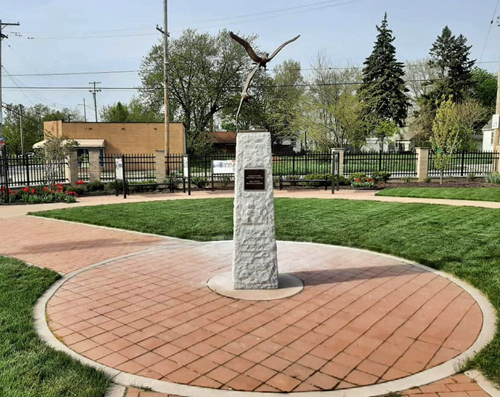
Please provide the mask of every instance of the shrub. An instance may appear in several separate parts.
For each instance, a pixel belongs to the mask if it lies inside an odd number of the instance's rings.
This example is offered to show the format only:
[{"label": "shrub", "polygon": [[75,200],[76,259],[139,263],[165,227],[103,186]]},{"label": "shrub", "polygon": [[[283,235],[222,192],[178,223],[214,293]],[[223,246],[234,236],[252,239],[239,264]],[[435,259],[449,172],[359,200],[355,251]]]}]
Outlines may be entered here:
[{"label": "shrub", "polygon": [[367,177],[366,173],[358,172],[359,173],[355,173],[351,174],[349,178],[351,182],[354,180],[358,179],[365,178]]},{"label": "shrub", "polygon": [[351,183],[352,188],[353,187],[360,188],[371,188],[375,187],[376,181],[375,179],[364,176],[365,177],[357,178],[353,179]]},{"label": "shrub", "polygon": [[86,190],[86,189],[84,186],[80,185],[76,186],[70,186],[65,189],[67,191],[75,192],[76,193],[80,196],[84,194]]},{"label": "shrub", "polygon": [[193,177],[192,179],[191,177],[191,181],[197,188],[201,189],[204,189],[208,183],[206,179],[202,177]]},{"label": "shrub", "polygon": [[381,181],[386,182],[388,181],[392,174],[388,172],[380,171],[376,171],[372,173],[372,178],[376,180],[377,182]]},{"label": "shrub", "polygon": [[467,177],[467,179],[471,182],[475,181],[476,179],[476,175],[473,173],[469,173]]},{"label": "shrub", "polygon": [[[303,180],[325,180],[325,175],[323,174],[311,174],[304,176]],[[308,186],[315,187],[323,186],[325,184],[321,182],[314,182],[310,181],[312,182],[306,182],[307,187]],[[329,179],[329,184],[331,184],[331,175]]]},{"label": "shrub", "polygon": [[[158,185],[156,181],[157,180],[147,180],[145,181],[129,182],[128,185],[130,193],[134,192],[138,193],[155,191],[157,189]],[[140,186],[142,185],[149,185],[147,186]]]},{"label": "shrub", "polygon": [[103,183],[100,181],[98,179],[87,184],[86,187],[89,192],[102,191],[104,191],[105,187]]},{"label": "shrub", "polygon": [[485,181],[488,183],[493,184],[500,184],[500,173],[496,172],[489,174],[485,177]]},{"label": "shrub", "polygon": [[119,180],[108,183],[107,188],[112,191],[115,192],[118,190],[119,191],[123,191],[123,181],[117,181]]},{"label": "shrub", "polygon": [[[336,176],[336,177],[335,181],[341,186],[349,186],[351,183],[350,179],[345,177],[346,176]],[[329,178],[329,181],[331,185],[331,178]]]}]

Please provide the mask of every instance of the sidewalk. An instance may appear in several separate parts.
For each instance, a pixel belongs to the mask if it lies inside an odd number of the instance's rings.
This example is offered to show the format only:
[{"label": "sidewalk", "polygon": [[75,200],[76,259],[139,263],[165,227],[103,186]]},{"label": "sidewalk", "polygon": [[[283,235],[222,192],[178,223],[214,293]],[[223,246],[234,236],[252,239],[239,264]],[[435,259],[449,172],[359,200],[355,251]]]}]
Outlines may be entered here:
[{"label": "sidewalk", "polygon": [[[129,196],[124,200],[122,195],[117,197],[112,195],[108,196],[86,197],[79,198],[78,202],[73,204],[60,203],[48,204],[24,205],[0,206],[0,218],[8,218],[26,215],[30,212],[37,212],[55,209],[70,208],[84,206],[88,206],[142,202],[189,199],[232,198],[234,195],[233,191],[194,191],[191,196],[183,193],[138,194]],[[361,200],[385,202],[412,203],[432,204],[456,206],[466,206],[495,209],[500,209],[500,202],[486,202],[467,200],[433,199],[419,198],[385,197],[375,195],[378,191],[341,190],[332,195],[331,191],[317,190],[275,190],[274,194],[276,198],[300,198],[333,199]]]}]

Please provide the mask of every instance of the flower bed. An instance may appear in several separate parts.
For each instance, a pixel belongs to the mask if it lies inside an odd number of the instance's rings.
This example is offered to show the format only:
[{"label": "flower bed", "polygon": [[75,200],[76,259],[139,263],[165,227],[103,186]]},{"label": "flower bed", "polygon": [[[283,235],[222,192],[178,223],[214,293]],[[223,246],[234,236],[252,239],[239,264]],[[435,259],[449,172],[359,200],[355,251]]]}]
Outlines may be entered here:
[{"label": "flower bed", "polygon": [[[61,202],[72,203],[76,202],[78,195],[72,188],[71,186],[65,186],[62,184],[56,184],[53,186],[45,186],[29,187],[29,186],[19,189],[9,189],[9,203],[14,203],[35,204],[44,203]],[[5,187],[1,187],[1,197],[5,197]]]},{"label": "flower bed", "polygon": [[351,186],[358,189],[370,189],[375,187],[376,181],[374,178],[364,176],[362,177],[353,179],[351,183]]}]

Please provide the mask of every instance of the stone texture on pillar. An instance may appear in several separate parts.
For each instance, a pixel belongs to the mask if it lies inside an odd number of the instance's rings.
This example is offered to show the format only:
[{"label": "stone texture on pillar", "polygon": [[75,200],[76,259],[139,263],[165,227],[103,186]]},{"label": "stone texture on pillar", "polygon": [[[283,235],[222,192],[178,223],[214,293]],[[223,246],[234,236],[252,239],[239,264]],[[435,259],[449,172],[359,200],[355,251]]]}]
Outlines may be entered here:
[{"label": "stone texture on pillar", "polygon": [[[271,140],[270,132],[240,132],[237,137],[234,211],[234,237],[235,247],[232,272],[235,289],[278,289],[278,276],[277,249],[275,235],[274,206]],[[250,169],[265,169],[265,190],[245,190],[244,172]]]},{"label": "stone texture on pillar", "polygon": [[155,155],[156,182],[159,183],[163,183],[165,182],[166,174],[166,166],[165,151],[163,150],[156,150]]},{"label": "stone texture on pillar", "polygon": [[101,175],[100,156],[100,152],[99,148],[91,148],[87,150],[89,151],[89,166],[90,182],[99,181],[101,180]]},{"label": "stone texture on pillar", "polygon": [[78,174],[79,169],[78,164],[78,159],[76,150],[70,153],[68,157],[66,169],[66,177],[70,185],[76,185],[76,183],[79,179]]},{"label": "stone texture on pillar", "polygon": [[417,177],[419,182],[424,182],[428,175],[429,153],[429,148],[416,148],[417,158],[416,171],[417,169]]},{"label": "stone texture on pillar", "polygon": [[333,151],[331,152],[338,153],[339,155],[339,162],[338,167],[339,169],[337,171],[339,175],[340,176],[344,176],[344,165],[345,149],[341,148],[335,148],[331,150]]}]

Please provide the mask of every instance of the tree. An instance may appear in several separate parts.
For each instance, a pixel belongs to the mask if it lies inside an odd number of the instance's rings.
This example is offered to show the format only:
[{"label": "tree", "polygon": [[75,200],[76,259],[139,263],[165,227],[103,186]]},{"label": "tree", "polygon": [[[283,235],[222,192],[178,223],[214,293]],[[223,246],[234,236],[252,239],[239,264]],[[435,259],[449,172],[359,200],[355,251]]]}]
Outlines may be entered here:
[{"label": "tree", "polygon": [[395,122],[391,120],[389,121],[383,120],[376,125],[375,132],[377,137],[379,141],[380,151],[384,151],[383,150],[384,141],[393,137],[398,133],[399,129]]},{"label": "tree", "polygon": [[163,121],[163,117],[161,113],[147,109],[137,98],[132,98],[128,104],[123,104],[119,101],[113,105],[103,107],[100,114],[102,121],[107,122],[123,123],[130,122],[159,122]]},{"label": "tree", "polygon": [[44,156],[44,163],[46,182],[49,185],[55,185],[59,170],[60,170],[60,164],[67,159],[70,154],[78,144],[76,141],[68,139],[66,136],[55,137],[50,134],[48,134],[43,150]]},{"label": "tree", "polygon": [[495,112],[496,107],[497,87],[497,82],[498,80],[496,75],[483,69],[477,67],[473,69],[471,78],[472,82],[472,90],[471,97],[479,102],[483,106],[490,110],[491,113]]},{"label": "tree", "polygon": [[440,182],[442,185],[444,172],[450,165],[455,151],[458,150],[460,143],[460,126],[457,117],[457,104],[450,98],[442,102],[436,113],[436,117],[433,124],[433,134],[431,138],[432,149],[435,153],[434,158],[435,167],[440,171]]},{"label": "tree", "polygon": [[[171,117],[185,124],[188,146],[192,150],[199,150],[206,146],[208,133],[216,114],[225,108],[233,107],[235,99],[241,89],[243,78],[252,66],[249,58],[242,46],[232,40],[227,31],[221,31],[218,35],[202,34],[192,30],[186,30],[179,38],[171,41],[169,56],[170,95],[171,99],[170,106]],[[142,84],[140,99],[148,108],[156,112],[160,112],[163,105],[163,54],[161,44],[154,45],[143,61],[140,73]],[[252,42],[254,37],[246,38]]]},{"label": "tree", "polygon": [[360,147],[365,143],[367,135],[371,131],[373,126],[366,114],[368,113],[366,102],[362,102],[356,92],[356,86],[350,83],[359,79],[359,71],[355,68],[334,68],[324,55],[320,53],[313,68],[313,75],[310,83],[310,87],[303,95],[298,108],[297,121],[297,129],[307,133],[308,138],[321,148],[337,148],[351,146]]},{"label": "tree", "polygon": [[411,61],[407,61],[405,64],[405,78],[406,84],[409,90],[409,98],[411,99],[413,107],[418,108],[420,99],[429,94],[432,89],[431,82],[437,78],[437,71],[429,65],[429,59],[421,59],[423,60]]},{"label": "tree", "polygon": [[396,56],[396,50],[393,44],[395,38],[392,32],[388,27],[387,14],[385,14],[381,27],[377,26],[378,35],[372,53],[365,61],[364,65],[362,80],[362,84],[360,92],[362,100],[369,104],[369,113],[380,121],[392,121],[400,127],[404,127],[407,116],[410,103],[406,94],[408,90],[405,85],[404,78],[405,73],[403,63],[397,61]]},{"label": "tree", "polygon": [[451,30],[446,26],[433,44],[430,53],[429,66],[435,69],[437,73],[438,80],[432,84],[433,89],[428,96],[431,103],[435,103],[444,98],[453,98],[453,101],[460,102],[467,97],[471,90],[472,84],[472,69],[476,60],[469,60],[471,46],[467,46],[467,40],[461,33],[458,37],[452,34]]},{"label": "tree", "polygon": [[[44,139],[43,122],[56,120],[69,121],[77,121],[81,120],[81,116],[77,110],[73,110],[66,108],[60,110],[56,110],[42,104],[37,104],[31,107],[26,107],[23,112],[24,148],[26,152],[32,151],[34,144]],[[20,115],[19,106],[12,104],[5,105],[6,109],[4,123],[4,134],[8,151],[15,154],[20,155],[22,151],[21,146]]]}]

